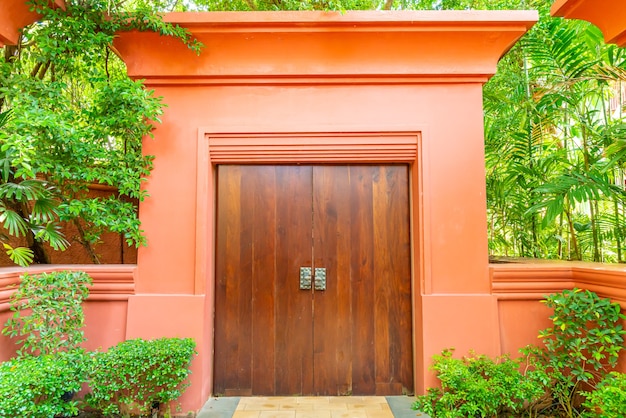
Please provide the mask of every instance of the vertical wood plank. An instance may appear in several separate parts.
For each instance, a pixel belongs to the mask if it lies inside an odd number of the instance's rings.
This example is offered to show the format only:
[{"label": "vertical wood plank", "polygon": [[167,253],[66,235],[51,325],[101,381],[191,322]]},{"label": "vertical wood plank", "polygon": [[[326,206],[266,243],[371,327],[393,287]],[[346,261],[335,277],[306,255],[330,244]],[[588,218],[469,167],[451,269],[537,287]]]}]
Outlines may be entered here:
[{"label": "vertical wood plank", "polygon": [[376,389],[375,382],[375,347],[374,308],[375,304],[374,271],[375,251],[372,238],[373,225],[372,190],[372,171],[370,166],[350,166],[351,188],[351,203],[352,221],[351,240],[352,246],[350,250],[353,293],[351,301],[353,316],[353,343],[352,352],[353,374],[353,394],[358,395],[370,395],[375,393]]},{"label": "vertical wood plank", "polygon": [[278,166],[276,175],[277,187],[277,225],[276,232],[277,236],[276,283],[276,395],[313,394],[312,303],[312,290],[301,290],[299,284],[299,267],[312,267],[312,215],[311,211],[312,193],[312,166]]},{"label": "vertical wood plank", "polygon": [[395,251],[396,256],[394,265],[395,275],[398,281],[394,287],[395,292],[394,299],[401,301],[394,313],[394,317],[389,321],[398,325],[394,340],[397,342],[392,353],[392,357],[401,359],[394,374],[402,385],[403,393],[414,394],[413,357],[412,332],[421,332],[421,329],[413,330],[412,316],[412,301],[411,256],[410,217],[410,188],[409,179],[410,171],[408,166],[396,166],[395,177],[397,186],[393,189],[395,193],[391,196],[391,207],[395,217],[399,220],[394,226],[389,238],[397,244]]},{"label": "vertical wood plank", "polygon": [[326,268],[327,283],[326,290],[313,292],[314,326],[314,394],[323,395],[346,395],[352,393],[351,369],[352,325],[350,271],[350,212],[350,193],[349,170],[347,166],[315,166],[313,172],[313,183],[314,187],[313,198],[313,238],[314,268]]},{"label": "vertical wood plank", "polygon": [[275,316],[276,252],[276,167],[270,166],[242,166],[243,178],[250,196],[251,205],[246,212],[242,212],[242,216],[253,221],[251,226],[252,234],[251,242],[252,246],[252,292],[251,296],[252,306],[251,312],[253,317],[252,338],[252,394],[275,394],[275,346],[274,342],[276,329]]},{"label": "vertical wood plank", "polygon": [[221,166],[218,170],[217,221],[217,238],[218,242],[216,258],[216,299],[215,352],[216,364],[214,381],[215,380],[215,393],[226,393],[233,390],[245,390],[251,388],[251,377],[246,371],[250,369],[250,357],[245,354],[247,349],[251,344],[250,302],[244,298],[249,292],[246,284],[239,279],[243,277],[249,277],[251,265],[245,262],[247,249],[242,245],[243,229],[241,211],[241,170],[235,166]]},{"label": "vertical wood plank", "polygon": [[390,321],[392,306],[399,302],[392,300],[392,287],[396,285],[396,279],[392,274],[392,259],[395,255],[393,251],[394,243],[389,242],[389,229],[393,228],[392,224],[398,220],[386,217],[390,215],[389,207],[388,188],[387,180],[384,167],[376,167],[373,171],[372,183],[373,223],[373,229],[371,237],[375,249],[375,255],[373,267],[374,295],[375,295],[374,304],[375,354],[376,383],[380,384],[392,381],[391,370],[391,349],[392,341],[389,334],[394,325]]},{"label": "vertical wood plank", "polygon": [[379,167],[373,179],[373,207],[374,227],[373,240],[376,253],[374,266],[375,290],[376,297],[374,315],[376,337],[375,341],[376,395],[387,395],[413,392],[412,366],[410,251],[409,217],[408,170],[406,166],[395,165]]}]

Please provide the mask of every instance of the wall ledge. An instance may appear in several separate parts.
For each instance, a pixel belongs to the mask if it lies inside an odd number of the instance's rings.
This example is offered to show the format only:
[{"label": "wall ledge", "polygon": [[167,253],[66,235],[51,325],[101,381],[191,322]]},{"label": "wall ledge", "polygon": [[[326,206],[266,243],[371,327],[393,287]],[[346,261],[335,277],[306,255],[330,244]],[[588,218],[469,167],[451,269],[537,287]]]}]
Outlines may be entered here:
[{"label": "wall ledge", "polygon": [[66,270],[77,271],[84,271],[92,277],[93,281],[87,301],[115,301],[119,300],[126,301],[130,296],[135,294],[135,278],[137,266],[133,264],[109,264],[107,265],[38,265],[25,268],[15,267],[10,267],[0,268],[0,313],[9,310],[9,300],[19,283],[21,275],[25,273],[34,274],[49,272]]},{"label": "wall ledge", "polygon": [[539,300],[552,293],[559,292],[565,289],[579,288],[591,290],[601,296],[610,298],[626,309],[626,265],[583,262],[551,261],[544,260],[525,260],[508,263],[491,263],[489,267],[493,293],[499,300]]}]

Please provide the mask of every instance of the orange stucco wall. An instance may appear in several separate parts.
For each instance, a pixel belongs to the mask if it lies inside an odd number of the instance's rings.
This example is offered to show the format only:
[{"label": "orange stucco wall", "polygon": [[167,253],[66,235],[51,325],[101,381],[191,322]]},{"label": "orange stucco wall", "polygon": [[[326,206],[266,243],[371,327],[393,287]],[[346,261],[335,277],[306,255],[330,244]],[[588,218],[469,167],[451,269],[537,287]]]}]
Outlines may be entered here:
[{"label": "orange stucco wall", "polygon": [[[482,85],[494,72],[498,58],[537,20],[535,12],[371,12],[325,13],[282,12],[278,13],[229,13],[169,14],[165,19],[189,28],[206,46],[198,57],[178,41],[148,33],[122,33],[114,44],[132,77],[143,79],[168,106],[153,139],[144,141],[146,152],[156,156],[154,170],[146,186],[152,195],[141,204],[140,215],[150,245],[139,250],[136,294],[129,299],[127,337],[192,336],[198,342],[200,355],[193,367],[192,384],[183,400],[184,409],[197,409],[212,391],[214,168],[219,163],[338,163],[390,161],[406,163],[411,167],[414,312],[415,385],[419,392],[436,382],[427,369],[431,356],[449,346],[492,354],[500,353],[497,300],[492,294],[487,258],[482,111]],[[343,150],[324,159],[315,150],[321,138],[336,138],[325,145]],[[343,137],[373,137],[381,138],[377,148],[364,150],[363,145]],[[288,152],[277,154],[268,137],[288,142]],[[397,136],[413,143],[401,153],[392,144]]]},{"label": "orange stucco wall", "polygon": [[[547,328],[552,324],[549,318],[552,312],[539,301],[547,295],[567,289],[578,288],[594,291],[601,297],[609,298],[622,306],[622,312],[626,312],[626,267],[622,265],[579,262],[545,261],[535,260],[530,261],[500,264],[491,264],[490,269],[492,280],[493,293],[498,302],[500,345],[503,353],[517,354],[519,348],[532,344],[541,344],[538,334],[539,330]],[[626,370],[626,353],[622,353],[618,367],[622,371]]]},{"label": "orange stucco wall", "polygon": [[[82,270],[87,272],[91,277],[93,281],[88,299],[84,304],[86,326],[84,331],[86,339],[85,348],[89,350],[106,349],[124,340],[126,333],[127,311],[128,297],[134,293],[134,277],[136,270],[136,265],[48,265],[25,268],[10,267],[0,268],[0,328],[4,325],[12,313],[9,309],[9,299],[19,281],[20,276],[25,272],[32,274],[54,271],[67,270]],[[0,334],[0,361],[4,361],[13,356],[17,348],[14,340]]]},{"label": "orange stucco wall", "polygon": [[[91,248],[98,258],[100,264],[137,264],[137,248],[127,244],[123,234],[111,232],[104,232],[96,243],[92,244]],[[61,221],[60,224],[63,232],[70,245],[65,251],[56,251],[47,243],[42,243],[50,264],[94,264],[91,255],[80,242],[80,233],[74,223]],[[117,189],[108,186],[96,185],[91,185],[86,196],[90,198],[106,198],[117,193]],[[14,247],[29,246],[26,237],[12,237],[0,225],[0,233],[10,237],[6,242]],[[4,251],[0,251],[0,267],[11,267],[16,265]],[[134,205],[139,203],[133,200]]]}]

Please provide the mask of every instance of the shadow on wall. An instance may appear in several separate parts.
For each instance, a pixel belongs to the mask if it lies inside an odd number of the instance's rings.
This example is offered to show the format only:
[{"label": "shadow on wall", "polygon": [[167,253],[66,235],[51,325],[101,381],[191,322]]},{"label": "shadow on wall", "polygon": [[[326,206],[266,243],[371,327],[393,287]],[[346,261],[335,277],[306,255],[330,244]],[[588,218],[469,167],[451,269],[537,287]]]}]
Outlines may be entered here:
[{"label": "shadow on wall", "polygon": [[[137,248],[127,245],[122,234],[108,232],[101,235],[101,241],[91,245],[91,249],[97,256],[100,264],[137,264]],[[87,248],[81,244],[81,238],[77,226],[70,222],[61,222],[62,230],[66,238],[71,244],[65,251],[56,251],[46,243],[43,246],[51,264],[95,264]],[[116,193],[116,189],[109,186],[91,185],[86,198],[97,198],[104,199]],[[16,267],[4,251],[0,251],[0,267]],[[6,242],[13,247],[27,246],[26,238],[22,237],[18,238],[12,237]],[[0,234],[9,237],[8,233],[0,228]],[[139,203],[134,201],[135,206]]]}]

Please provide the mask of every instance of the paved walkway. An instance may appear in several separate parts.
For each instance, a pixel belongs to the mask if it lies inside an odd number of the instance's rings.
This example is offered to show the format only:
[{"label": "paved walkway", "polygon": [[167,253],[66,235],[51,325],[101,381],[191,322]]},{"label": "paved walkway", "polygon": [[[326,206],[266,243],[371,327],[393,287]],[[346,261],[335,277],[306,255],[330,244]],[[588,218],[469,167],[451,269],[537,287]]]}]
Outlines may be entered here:
[{"label": "paved walkway", "polygon": [[325,396],[315,397],[231,397],[211,398],[199,413],[197,418],[418,418],[428,418],[427,416],[411,409],[414,398],[405,396],[384,397],[380,396],[356,396],[334,397]]}]

